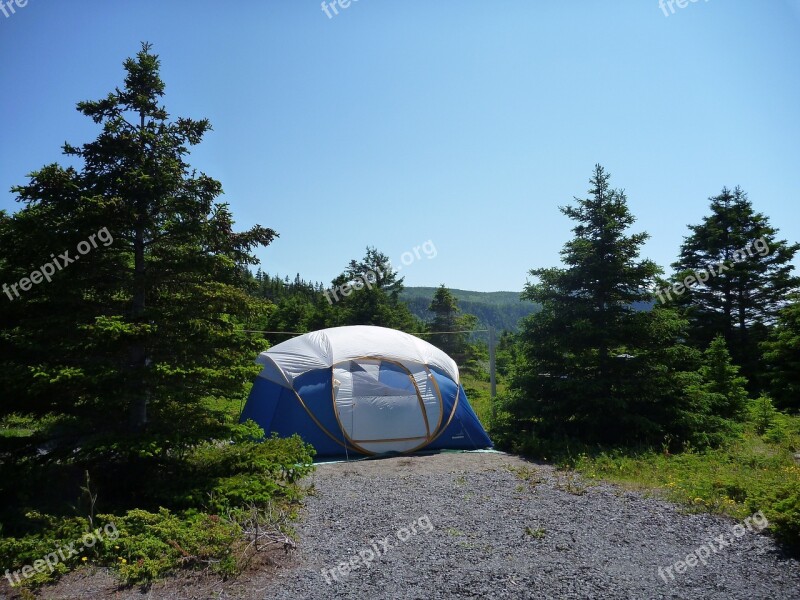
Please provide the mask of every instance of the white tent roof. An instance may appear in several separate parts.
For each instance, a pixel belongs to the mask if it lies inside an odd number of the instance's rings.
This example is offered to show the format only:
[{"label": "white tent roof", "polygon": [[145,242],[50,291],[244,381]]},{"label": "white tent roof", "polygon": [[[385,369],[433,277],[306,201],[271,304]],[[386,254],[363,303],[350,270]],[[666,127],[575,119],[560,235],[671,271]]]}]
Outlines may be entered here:
[{"label": "white tent roof", "polygon": [[330,328],[308,333],[279,344],[260,354],[256,361],[264,367],[259,376],[290,388],[296,377],[312,370],[327,368],[339,363],[360,358],[386,359],[402,363],[412,363],[428,365],[437,368],[458,383],[459,374],[457,365],[447,354],[425,341],[409,334],[396,330],[374,326],[358,325]]}]

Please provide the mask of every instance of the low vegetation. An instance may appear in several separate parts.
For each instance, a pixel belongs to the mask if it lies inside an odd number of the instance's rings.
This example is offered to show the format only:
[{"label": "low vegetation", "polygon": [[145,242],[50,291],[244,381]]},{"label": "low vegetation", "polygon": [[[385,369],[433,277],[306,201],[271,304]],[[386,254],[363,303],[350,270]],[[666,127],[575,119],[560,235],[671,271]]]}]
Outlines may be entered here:
[{"label": "low vegetation", "polygon": [[[0,563],[15,571],[37,564],[61,548],[79,548],[80,552],[55,555],[52,566],[18,579],[23,586],[37,586],[54,580],[78,566],[91,565],[108,567],[117,572],[122,583],[142,584],[184,568],[202,569],[225,576],[236,574],[262,550],[293,547],[291,523],[305,491],[299,481],[313,469],[313,449],[296,437],[288,439],[263,438],[263,432],[251,422],[231,427],[231,437],[163,453],[154,442],[134,469],[127,469],[125,487],[136,487],[136,496],[127,496],[114,487],[115,467],[110,462],[94,464],[94,471],[85,470],[90,462],[85,455],[46,464],[29,457],[14,464],[4,463],[0,469],[3,481],[15,481],[14,489],[4,489],[2,521],[6,525],[0,543]],[[19,415],[5,420],[16,427],[2,429],[4,436],[20,439],[19,431],[34,432],[39,425]],[[62,483],[42,495],[42,476]],[[86,534],[99,530],[99,535],[87,545]]]},{"label": "low vegetation", "polygon": [[678,503],[691,512],[706,512],[728,516],[740,520],[761,510],[770,523],[769,531],[791,551],[800,551],[800,460],[797,453],[800,448],[800,416],[792,416],[764,409],[764,398],[749,403],[749,414],[742,433],[719,447],[699,449],[687,446],[677,453],[670,452],[667,440],[660,449],[606,448],[573,442],[539,447],[541,455],[562,468],[564,488],[578,489],[571,474],[578,473],[588,480],[603,480]]}]

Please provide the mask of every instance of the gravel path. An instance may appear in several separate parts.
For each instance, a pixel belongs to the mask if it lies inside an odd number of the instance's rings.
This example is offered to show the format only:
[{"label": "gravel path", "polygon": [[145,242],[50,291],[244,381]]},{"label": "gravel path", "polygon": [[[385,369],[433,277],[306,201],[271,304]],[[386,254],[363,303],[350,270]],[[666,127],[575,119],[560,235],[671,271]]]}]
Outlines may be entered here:
[{"label": "gravel path", "polygon": [[[298,550],[287,556],[278,551],[271,560],[228,582],[191,572],[155,583],[149,589],[122,588],[107,569],[85,569],[68,575],[56,585],[42,589],[41,600],[82,600],[86,598],[133,600],[389,599],[514,598],[645,599],[649,598],[800,599],[800,561],[783,558],[769,537],[747,530],[732,520],[704,515],[684,515],[676,506],[606,485],[588,486],[546,465],[535,465],[503,453],[447,453],[434,455],[320,465],[310,479],[315,488],[298,523]],[[703,562],[675,567],[693,553],[703,556]],[[762,521],[751,521],[753,530]]]},{"label": "gravel path", "polygon": [[[285,599],[367,598],[404,599],[487,598],[771,598],[800,598],[800,562],[782,558],[770,538],[738,527],[734,521],[706,515],[684,515],[673,505],[605,485],[587,486],[547,466],[534,465],[501,453],[448,453],[436,455],[321,465],[312,478],[317,492],[308,499],[306,516],[298,527],[301,542],[294,563],[260,588],[258,597]],[[677,573],[674,565],[703,546],[704,561]]]}]

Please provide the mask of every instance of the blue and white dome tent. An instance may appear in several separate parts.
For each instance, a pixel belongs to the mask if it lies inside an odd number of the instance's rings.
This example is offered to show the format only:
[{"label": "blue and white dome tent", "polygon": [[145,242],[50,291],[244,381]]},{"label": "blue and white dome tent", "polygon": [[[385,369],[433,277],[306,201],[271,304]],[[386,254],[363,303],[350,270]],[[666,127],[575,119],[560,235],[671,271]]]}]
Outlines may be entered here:
[{"label": "blue and white dome tent", "polygon": [[345,326],[311,332],[279,344],[260,354],[256,362],[264,367],[255,382],[241,416],[242,421],[252,419],[269,434],[274,431],[281,436],[297,434],[316,448],[318,457],[416,452],[421,450],[490,448],[492,443],[469,404],[459,380],[458,366],[448,355],[424,340],[396,330],[373,326]]}]

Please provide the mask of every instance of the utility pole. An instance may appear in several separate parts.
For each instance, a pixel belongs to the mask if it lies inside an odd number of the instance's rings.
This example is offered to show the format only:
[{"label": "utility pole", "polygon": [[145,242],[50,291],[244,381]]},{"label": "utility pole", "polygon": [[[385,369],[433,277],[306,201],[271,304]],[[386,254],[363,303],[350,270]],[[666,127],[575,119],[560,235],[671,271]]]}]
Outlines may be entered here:
[{"label": "utility pole", "polygon": [[489,349],[490,377],[491,399],[491,408],[492,422],[496,422],[496,405],[495,401],[496,393],[496,367],[495,363],[496,337],[496,332],[494,326],[489,325]]}]

